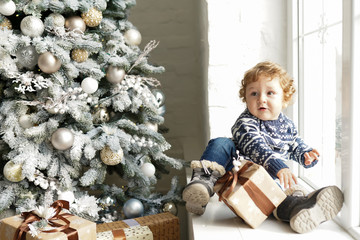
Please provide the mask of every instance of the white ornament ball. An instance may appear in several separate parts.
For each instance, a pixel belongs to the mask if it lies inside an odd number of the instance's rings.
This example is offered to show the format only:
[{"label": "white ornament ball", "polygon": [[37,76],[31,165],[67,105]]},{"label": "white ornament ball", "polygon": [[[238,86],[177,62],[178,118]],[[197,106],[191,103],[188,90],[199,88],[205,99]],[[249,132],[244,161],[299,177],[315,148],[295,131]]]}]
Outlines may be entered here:
[{"label": "white ornament ball", "polygon": [[33,127],[34,125],[31,120],[31,119],[30,115],[26,114],[19,117],[19,124],[22,128],[26,129],[27,128]]},{"label": "white ornament ball", "polygon": [[141,166],[141,170],[144,174],[145,176],[150,177],[154,176],[156,170],[154,165],[151,163],[147,162],[145,163]]},{"label": "white ornament ball", "polygon": [[[46,109],[49,113],[54,114],[58,113],[59,111],[59,109],[54,106],[53,106],[53,102],[51,100],[47,100],[46,103],[46,107],[47,105]],[[51,105],[52,107],[50,107]]]},{"label": "white ornament ball", "polygon": [[8,161],[5,165],[3,169],[3,173],[6,179],[12,182],[18,182],[23,180],[24,178],[24,177],[22,173],[22,165],[20,164],[16,164],[11,161]]},{"label": "white ornament ball", "polygon": [[54,147],[59,150],[66,150],[70,148],[73,145],[74,141],[74,136],[73,134],[69,129],[65,128],[59,128],[53,133],[51,138],[51,142]]},{"label": "white ornament ball", "polygon": [[98,81],[96,79],[89,77],[88,77],[84,79],[83,80],[81,83],[81,87],[84,92],[88,94],[91,94],[97,91],[98,87]]},{"label": "white ornament ball", "polygon": [[1,1],[0,4],[0,13],[5,16],[10,16],[14,14],[16,10],[16,6],[14,2],[12,1]]},{"label": "white ornament ball", "polygon": [[121,68],[116,66],[109,66],[107,70],[106,76],[107,80],[111,83],[116,84],[120,83],[124,78],[126,74],[124,69]]},{"label": "white ornament ball", "polygon": [[125,42],[129,45],[134,46],[136,46],[140,44],[142,39],[141,35],[139,31],[135,29],[130,29],[126,31],[124,35]]},{"label": "white ornament ball", "polygon": [[158,131],[158,125],[156,123],[146,122],[145,125],[150,129],[156,132]]},{"label": "white ornament ball", "polygon": [[123,207],[123,211],[126,218],[134,218],[142,216],[144,212],[144,207],[141,201],[140,201],[136,199],[132,198],[128,200],[127,200],[124,205]]},{"label": "white ornament ball", "polygon": [[69,202],[70,204],[74,202],[75,198],[73,191],[63,191],[65,192],[60,192],[58,195],[58,200],[64,200]]},{"label": "white ornament ball", "polygon": [[16,56],[20,65],[30,70],[34,68],[38,62],[39,55],[36,50],[34,46],[30,45],[19,49],[16,53]]},{"label": "white ornament ball", "polygon": [[25,16],[27,17],[23,18],[20,24],[20,28],[23,34],[30,37],[36,37],[41,36],[44,31],[44,25],[41,19],[38,18],[34,16]]},{"label": "white ornament ball", "polygon": [[56,13],[51,13],[48,17],[52,18],[52,21],[55,27],[64,27],[65,23],[65,19],[62,14]]},{"label": "white ornament ball", "polygon": [[100,157],[103,162],[107,165],[111,165],[111,166],[119,164],[122,160],[124,155],[123,150],[120,148],[117,152],[113,152],[110,148],[109,146],[105,146],[100,152]]},{"label": "white ornament ball", "polygon": [[84,33],[86,29],[86,25],[82,18],[78,16],[71,16],[65,20],[65,28],[66,28],[71,31],[74,31],[80,33]]},{"label": "white ornament ball", "polygon": [[45,52],[41,54],[38,59],[38,65],[41,70],[45,73],[51,74],[56,72],[60,69],[61,65],[61,60],[60,60],[50,52]]}]

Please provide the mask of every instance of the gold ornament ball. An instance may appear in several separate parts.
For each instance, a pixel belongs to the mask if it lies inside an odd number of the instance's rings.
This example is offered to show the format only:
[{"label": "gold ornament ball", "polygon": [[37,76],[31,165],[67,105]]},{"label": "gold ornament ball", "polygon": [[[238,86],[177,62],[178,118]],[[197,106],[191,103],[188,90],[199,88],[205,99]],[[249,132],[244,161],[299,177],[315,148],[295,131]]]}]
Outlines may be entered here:
[{"label": "gold ornament ball", "polygon": [[71,16],[65,20],[65,28],[69,29],[70,31],[74,31],[80,33],[84,33],[86,29],[86,25],[84,21],[81,17],[77,16]]},{"label": "gold ornament ball", "polygon": [[8,161],[5,165],[3,169],[3,173],[6,179],[12,182],[19,182],[23,180],[24,178],[24,177],[22,173],[22,165],[13,163],[12,161]]},{"label": "gold ornament ball", "polygon": [[9,19],[5,17],[4,17],[2,22],[0,22],[0,29],[8,28],[6,29],[10,30],[12,29],[12,25]]},{"label": "gold ornament ball", "polygon": [[110,116],[107,109],[103,107],[98,107],[100,108],[96,108],[92,116],[93,118],[94,123],[97,124],[107,122],[110,120]]},{"label": "gold ornament ball", "polygon": [[51,74],[56,72],[60,69],[61,65],[61,61],[55,56],[51,53],[49,52],[45,52],[41,54],[38,59],[38,65],[41,70],[45,73]]},{"label": "gold ornament ball", "polygon": [[109,66],[107,70],[106,76],[107,80],[111,83],[116,84],[120,83],[124,78],[126,74],[124,70],[124,69],[121,68],[116,66]]},{"label": "gold ornament ball", "polygon": [[91,8],[88,12],[80,14],[83,20],[88,27],[94,27],[98,26],[101,22],[103,17],[102,14],[103,13],[95,8]]},{"label": "gold ornament ball", "polygon": [[111,166],[119,164],[122,160],[124,155],[123,152],[124,151],[120,148],[117,152],[113,152],[110,148],[111,147],[107,146],[101,150],[100,153],[100,157],[103,162],[107,165],[111,165]]},{"label": "gold ornament ball", "polygon": [[74,49],[73,51],[72,49],[71,57],[73,60],[79,63],[84,62],[88,59],[89,54],[88,54],[87,50],[83,49]]},{"label": "gold ornament ball", "polygon": [[169,212],[173,214],[173,215],[177,215],[177,209],[176,205],[172,202],[168,202],[164,204],[163,207],[163,212]]}]

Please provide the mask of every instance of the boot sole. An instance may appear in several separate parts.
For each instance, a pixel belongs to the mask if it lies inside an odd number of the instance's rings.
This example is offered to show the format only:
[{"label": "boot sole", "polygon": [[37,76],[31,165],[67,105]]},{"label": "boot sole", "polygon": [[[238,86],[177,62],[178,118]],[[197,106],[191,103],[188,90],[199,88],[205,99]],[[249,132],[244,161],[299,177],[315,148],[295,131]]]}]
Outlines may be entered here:
[{"label": "boot sole", "polygon": [[198,215],[202,215],[203,214],[205,210],[205,206],[206,206],[210,199],[209,193],[206,187],[202,184],[198,183],[195,183],[190,185],[183,190],[182,197],[183,200],[186,201],[186,209],[190,212],[194,213]]},{"label": "boot sole", "polygon": [[341,209],[343,204],[344,199],[343,195],[341,191],[337,186],[331,186],[324,189],[320,192],[316,198],[316,203],[313,207],[299,211],[296,215],[291,218],[290,223],[291,228],[296,232],[303,233],[310,232],[323,222],[333,219],[337,215]]}]

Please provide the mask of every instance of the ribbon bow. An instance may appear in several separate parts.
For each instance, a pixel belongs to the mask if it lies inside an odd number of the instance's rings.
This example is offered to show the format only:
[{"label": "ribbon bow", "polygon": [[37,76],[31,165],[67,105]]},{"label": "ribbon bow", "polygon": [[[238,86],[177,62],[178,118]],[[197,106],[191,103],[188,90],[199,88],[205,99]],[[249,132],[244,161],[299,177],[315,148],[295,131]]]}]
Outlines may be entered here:
[{"label": "ribbon bow", "polygon": [[[60,213],[63,208],[69,210],[69,202],[64,200],[59,200],[54,202],[51,206],[54,210],[54,216],[48,219],[49,225],[56,228],[49,230],[40,230],[46,233],[63,232],[67,234],[68,240],[78,240],[78,235],[77,230],[70,227],[70,221],[64,217],[73,216],[67,213],[61,214]],[[26,240],[26,234],[29,230],[29,224],[30,224],[36,221],[40,221],[42,218],[33,211],[29,212],[24,212],[20,215],[25,219],[22,223],[18,228],[14,236],[13,240]],[[60,220],[64,222],[64,225],[54,222],[54,220]]]},{"label": "ribbon bow", "polygon": [[218,193],[219,197],[219,201],[224,201],[233,212],[236,213],[233,207],[228,204],[226,200],[233,191],[238,182],[239,182],[258,208],[268,217],[276,207],[262,191],[249,179],[241,176],[244,173],[251,167],[254,163],[248,161],[240,170],[235,172],[229,171],[221,178],[217,182],[217,184],[223,184]]}]

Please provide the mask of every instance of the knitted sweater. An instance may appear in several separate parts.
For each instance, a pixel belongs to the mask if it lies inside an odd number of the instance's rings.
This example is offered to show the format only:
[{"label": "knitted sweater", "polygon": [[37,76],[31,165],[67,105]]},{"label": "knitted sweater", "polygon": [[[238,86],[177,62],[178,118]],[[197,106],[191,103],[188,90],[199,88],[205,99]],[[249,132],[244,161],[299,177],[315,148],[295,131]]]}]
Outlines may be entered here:
[{"label": "knitted sweater", "polygon": [[247,159],[263,166],[274,179],[277,178],[278,171],[288,167],[284,162],[288,160],[292,160],[297,162],[306,168],[314,166],[319,161],[315,161],[310,165],[305,166],[304,159],[304,153],[308,152],[312,150],[298,135],[297,129],[292,121],[281,112],[277,120],[273,120],[263,121],[254,116],[246,109],[240,116],[232,127],[233,140],[239,153]]}]

